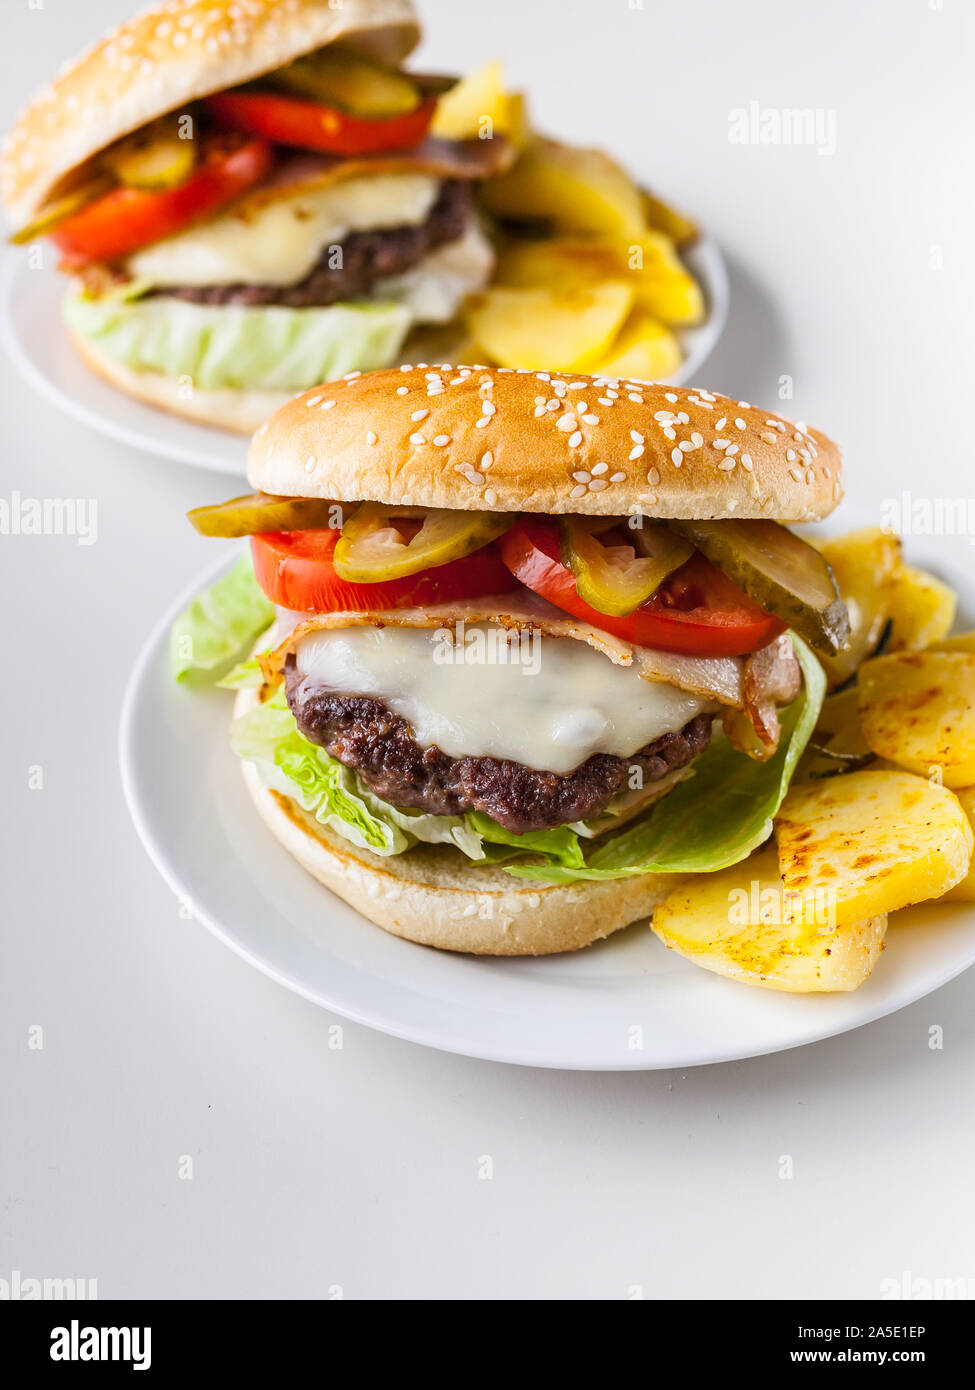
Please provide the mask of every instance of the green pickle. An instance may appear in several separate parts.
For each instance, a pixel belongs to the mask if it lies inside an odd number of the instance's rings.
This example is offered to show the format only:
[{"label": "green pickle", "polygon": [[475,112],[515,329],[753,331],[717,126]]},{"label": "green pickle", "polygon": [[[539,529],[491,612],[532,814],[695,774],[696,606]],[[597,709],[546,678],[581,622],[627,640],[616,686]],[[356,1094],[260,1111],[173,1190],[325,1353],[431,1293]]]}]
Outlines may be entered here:
[{"label": "green pickle", "polygon": [[[333,564],[338,575],[349,582],[374,583],[404,577],[422,570],[443,565],[479,550],[505,532],[515,520],[515,514],[400,507],[366,501],[346,521],[334,553]],[[404,533],[410,530],[416,531],[409,539]],[[398,529],[396,521],[409,523]]]},{"label": "green pickle", "polygon": [[630,518],[631,522],[642,521],[641,525],[618,522],[620,528],[626,527],[627,545],[607,545],[597,537],[607,529],[607,519],[567,516],[560,519],[561,559],[572,570],[580,597],[597,611],[613,616],[624,616],[636,610],[650,599],[666,578],[690,558],[694,547],[663,526],[642,518]]},{"label": "green pickle", "polygon": [[363,58],[330,50],[323,50],[297,60],[274,75],[275,85],[297,96],[341,109],[351,115],[368,119],[384,119],[406,114],[416,109],[421,99],[417,86],[407,77]]},{"label": "green pickle", "polygon": [[670,528],[691,542],[758,604],[784,621],[820,653],[833,657],[847,645],[850,635],[849,617],[828,562],[820,552],[778,522],[762,519],[707,521],[669,521]]},{"label": "green pickle", "polygon": [[254,493],[214,505],[196,508],[187,513],[188,519],[199,532],[209,537],[236,538],[265,533],[331,528],[337,529],[342,525],[343,511],[342,505],[328,499],[281,497],[263,493]]}]

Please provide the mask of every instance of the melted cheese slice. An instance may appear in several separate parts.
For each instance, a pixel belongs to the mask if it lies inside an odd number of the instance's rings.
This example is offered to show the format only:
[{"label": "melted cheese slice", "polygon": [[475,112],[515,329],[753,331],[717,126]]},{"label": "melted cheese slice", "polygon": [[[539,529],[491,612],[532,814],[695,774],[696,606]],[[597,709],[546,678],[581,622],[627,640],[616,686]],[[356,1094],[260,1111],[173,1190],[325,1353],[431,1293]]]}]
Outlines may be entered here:
[{"label": "melted cheese slice", "polygon": [[316,631],[300,639],[296,649],[297,670],[311,683],[347,695],[369,695],[380,699],[410,724],[415,739],[424,748],[435,745],[451,757],[484,756],[513,760],[533,768],[566,776],[597,751],[627,757],[664,733],[678,731],[697,714],[714,706],[671,686],[643,680],[636,669],[618,666],[582,642],[533,634],[509,644],[503,630],[487,623],[458,628],[457,641],[452,630],[360,627]]},{"label": "melted cheese slice", "polygon": [[397,173],[349,179],[321,189],[302,192],[252,209],[226,213],[158,243],[128,258],[128,274],[159,286],[211,286],[237,283],[286,286],[299,282],[313,269],[324,247],[340,244],[350,232],[418,225],[425,221],[438,195],[439,183],[435,178],[423,174]]}]

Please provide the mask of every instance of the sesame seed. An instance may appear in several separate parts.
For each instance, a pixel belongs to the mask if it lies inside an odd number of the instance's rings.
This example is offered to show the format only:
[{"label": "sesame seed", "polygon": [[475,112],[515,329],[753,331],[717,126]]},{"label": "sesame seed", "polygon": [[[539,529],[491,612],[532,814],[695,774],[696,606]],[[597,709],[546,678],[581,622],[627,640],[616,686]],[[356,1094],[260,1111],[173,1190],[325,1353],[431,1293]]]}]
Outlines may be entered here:
[{"label": "sesame seed", "polygon": [[645,443],[645,437],[641,432],[634,430],[630,430],[630,438],[634,444],[641,444]]},{"label": "sesame seed", "polygon": [[643,396],[637,393],[632,393],[628,395],[629,401],[639,404],[643,404],[644,400]]},{"label": "sesame seed", "polygon": [[786,457],[787,461],[792,462],[796,459],[797,455],[795,450],[790,448],[786,452]]},{"label": "sesame seed", "polygon": [[450,436],[442,434],[434,437],[433,444],[438,447],[443,447],[450,443]]},{"label": "sesame seed", "polygon": [[614,402],[611,398],[605,397],[598,398],[598,403],[602,405],[607,408],[612,406]]},{"label": "sesame seed", "polygon": [[593,478],[588,485],[589,491],[599,491],[603,490],[609,485],[607,480],[602,478]]},{"label": "sesame seed", "polygon": [[753,467],[751,456],[749,454],[743,453],[741,456],[741,462],[742,466],[746,471],[751,472]]},{"label": "sesame seed", "polygon": [[484,469],[488,469],[493,465],[494,459],[493,451],[486,451],[481,458],[481,465]]},{"label": "sesame seed", "polygon": [[495,491],[491,489],[487,489],[484,494],[484,499],[490,507],[497,503],[497,495]]},{"label": "sesame seed", "polygon": [[677,395],[673,393],[665,393],[665,399],[672,403],[676,403],[679,399]]},{"label": "sesame seed", "polygon": [[577,421],[574,414],[568,413],[560,418],[557,423],[557,430],[564,432],[571,432],[577,430]]},{"label": "sesame seed", "polygon": [[703,446],[703,436],[697,432],[693,432],[691,436],[691,442],[695,449],[699,448]]},{"label": "sesame seed", "polygon": [[496,406],[490,401],[486,400],[482,402],[482,414],[486,416],[492,416],[496,411]]},{"label": "sesame seed", "polygon": [[736,418],[734,422],[736,427],[740,430],[746,430],[746,423],[741,417]]},{"label": "sesame seed", "polygon": [[546,410],[550,412],[561,410],[561,402],[557,399],[550,399],[547,403]]},{"label": "sesame seed", "polygon": [[777,441],[777,435],[771,431],[763,431],[760,436],[763,441],[769,444],[775,444]]},{"label": "sesame seed", "polygon": [[641,444],[637,444],[630,452],[628,457],[630,461],[634,461],[640,458],[645,451],[645,446]]},{"label": "sesame seed", "polygon": [[626,480],[627,475],[623,472],[620,471],[615,473],[610,476],[610,482],[622,482]]},{"label": "sesame seed", "polygon": [[415,445],[422,445],[426,443],[426,437],[421,433],[417,432],[410,435],[410,442]]},{"label": "sesame seed", "polygon": [[648,472],[647,479],[651,486],[655,486],[659,485],[661,476],[658,469],[656,467],[652,467]]},{"label": "sesame seed", "polygon": [[367,432],[366,439],[367,445],[376,445],[378,437],[375,431],[371,430]]},{"label": "sesame seed", "polygon": [[789,468],[789,473],[796,482],[803,482],[803,472],[798,468],[794,466]]},{"label": "sesame seed", "polygon": [[595,476],[599,476],[605,474],[608,470],[608,465],[604,462],[599,462],[592,467],[592,474]]},{"label": "sesame seed", "polygon": [[413,422],[418,423],[427,418],[430,412],[428,408],[423,408],[412,413],[410,418]]},{"label": "sesame seed", "polygon": [[712,442],[712,447],[719,450],[724,450],[728,448],[731,442],[722,438],[715,438]]},{"label": "sesame seed", "polygon": [[600,423],[599,417],[590,413],[586,413],[581,416],[582,421],[594,427]]},{"label": "sesame seed", "polygon": [[581,445],[583,438],[582,432],[577,430],[571,434],[568,441],[569,447],[576,448]]},{"label": "sesame seed", "polygon": [[540,418],[546,414],[546,410],[544,406],[540,405],[535,407],[534,414],[535,418]]},{"label": "sesame seed", "polygon": [[587,490],[585,486],[580,484],[573,487],[569,494],[570,499],[576,500],[577,499],[585,494]]},{"label": "sesame seed", "polygon": [[675,448],[671,453],[671,458],[677,467],[682,463],[683,455],[680,448]]},{"label": "sesame seed", "polygon": [[306,461],[304,467],[306,472],[311,472],[315,469],[317,462],[316,457],[312,454]]},{"label": "sesame seed", "polygon": [[726,458],[718,464],[718,469],[721,471],[730,471],[734,469],[735,465],[735,460]]},{"label": "sesame seed", "polygon": [[409,388],[404,385],[396,388],[396,393],[401,396],[409,394]]},{"label": "sesame seed", "polygon": [[484,416],[475,421],[475,427],[480,428],[485,428],[489,423],[489,417]]},{"label": "sesame seed", "polygon": [[319,395],[309,398],[305,403],[307,408],[312,408],[320,404],[323,398]]},{"label": "sesame seed", "polygon": [[719,432],[724,429],[727,423],[727,417],[723,417],[717,421],[715,427]]},{"label": "sesame seed", "polygon": [[592,475],[588,471],[580,470],[581,471],[573,472],[571,475],[576,482],[588,484]]},{"label": "sesame seed", "polygon": [[323,411],[330,409],[334,407],[336,403],[334,399],[330,399],[322,402],[321,407]]}]

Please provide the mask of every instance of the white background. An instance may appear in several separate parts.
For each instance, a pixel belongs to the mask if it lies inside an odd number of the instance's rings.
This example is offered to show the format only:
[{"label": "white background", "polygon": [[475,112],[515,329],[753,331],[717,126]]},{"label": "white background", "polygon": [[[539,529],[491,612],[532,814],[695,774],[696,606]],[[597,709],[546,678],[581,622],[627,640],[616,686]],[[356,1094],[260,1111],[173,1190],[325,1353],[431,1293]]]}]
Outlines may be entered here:
[{"label": "white background", "polygon": [[[345,1024],[343,1050],[328,1049],[330,1017],[260,977],[179,912],[139,846],[121,799],[115,745],[121,690],[148,625],[215,552],[183,522],[184,509],[225,496],[228,481],[136,454],[69,424],[2,366],[3,494],[97,498],[100,535],[90,548],[64,537],[0,538],[6,655],[0,714],[3,760],[2,1151],[0,1273],[97,1278],[99,1295],[322,1297],[335,1285],[349,1298],[625,1298],[635,1284],[648,1296],[877,1296],[886,1277],[973,1278],[975,973],[878,1025],[793,1053],[683,1073],[574,1075],[509,1068],[439,1054]],[[872,509],[904,487],[923,497],[966,493],[975,443],[972,418],[972,6],[965,0],[680,0],[491,0],[490,4],[426,0],[428,67],[462,71],[497,53],[516,83],[530,87],[539,127],[612,147],[640,175],[699,216],[724,244],[734,273],[732,321],[700,384],[808,419],[844,443],[853,502]],[[4,124],[57,65],[130,9],[130,0],[1,0],[0,113]],[[837,152],[729,143],[729,113],[753,100],[770,107],[808,106],[836,111]],[[960,563],[972,562],[967,541],[945,540]],[[28,791],[28,766],[43,767],[44,790]],[[193,1180],[177,1178],[181,1154],[194,1158]],[[944,1027],[943,1051],[928,1048],[930,1026]],[[494,1180],[478,1179],[480,1156],[493,1157]],[[44,1027],[43,1051],[26,1045],[33,1024]],[[780,402],[780,377],[794,379],[794,401]],[[794,1178],[779,1178],[781,1156],[792,1156]]]}]

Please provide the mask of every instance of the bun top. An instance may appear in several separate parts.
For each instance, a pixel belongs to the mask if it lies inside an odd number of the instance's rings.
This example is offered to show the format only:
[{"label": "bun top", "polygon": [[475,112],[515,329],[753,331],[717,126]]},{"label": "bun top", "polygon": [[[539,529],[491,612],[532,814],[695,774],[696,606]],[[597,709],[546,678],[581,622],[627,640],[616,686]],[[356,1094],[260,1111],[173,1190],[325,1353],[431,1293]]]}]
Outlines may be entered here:
[{"label": "bun top", "polygon": [[0,189],[15,231],[26,225],[58,189],[63,178],[114,141],[193,100],[251,80],[336,40],[354,38],[357,48],[387,63],[399,63],[418,43],[421,29],[410,0],[257,0],[165,0],[121,25],[77,60],[65,66],[54,81],[39,92],[23,112],[6,140],[0,164]]},{"label": "bun top", "polygon": [[637,510],[652,516],[681,519],[770,518],[794,523],[827,517],[843,494],[839,448],[824,435],[748,404],[702,390],[614,378],[472,366],[419,366],[348,377],[296,396],[257,431],[249,451],[248,476],[253,487],[272,494],[455,509],[620,515]]}]

